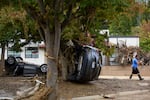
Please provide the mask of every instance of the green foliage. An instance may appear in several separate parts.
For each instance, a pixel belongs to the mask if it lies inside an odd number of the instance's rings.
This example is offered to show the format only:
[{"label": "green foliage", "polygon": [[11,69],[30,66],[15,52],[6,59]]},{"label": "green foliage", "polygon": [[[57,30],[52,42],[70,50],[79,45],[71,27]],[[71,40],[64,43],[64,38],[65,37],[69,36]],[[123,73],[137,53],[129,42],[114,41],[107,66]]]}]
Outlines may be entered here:
[{"label": "green foliage", "polygon": [[112,20],[111,21],[110,26],[109,30],[110,28],[110,32],[112,35],[127,36],[133,34],[132,31],[132,27],[134,27],[140,25],[140,21],[142,20],[141,18],[143,17],[141,17],[145,9],[144,5],[142,4],[144,3],[140,3],[129,0],[123,0],[123,2],[124,2],[126,6],[123,7],[123,11],[119,13],[116,15],[115,16],[116,18]]},{"label": "green foliage", "polygon": [[128,16],[124,15],[119,15],[117,16],[116,14],[116,19],[113,20],[111,24],[109,30],[110,28],[110,33],[114,35],[125,36],[129,35],[130,34],[131,34],[132,21]]},{"label": "green foliage", "polygon": [[143,14],[141,16],[142,20],[141,25],[140,25],[138,30],[138,34],[140,37],[140,46],[142,50],[146,52],[150,52],[150,26],[149,28],[150,24],[150,2],[149,0],[147,5],[145,5],[145,9]]},{"label": "green foliage", "polygon": [[[41,9],[36,1],[32,0],[25,0],[17,1],[19,0],[15,0],[8,3],[3,1],[7,5],[13,4],[16,8],[19,7],[15,4],[17,3],[21,5],[18,6],[25,8],[29,8],[31,7],[30,11],[34,11],[35,12],[30,12],[30,17],[34,18],[37,17],[35,21],[35,22],[39,24],[37,25],[37,29],[42,26],[46,24],[47,18],[50,23],[49,24],[49,25],[51,32],[54,32],[54,27],[55,29],[54,23],[56,16],[58,17],[61,24],[62,24],[62,26],[64,21],[68,21],[67,25],[68,26],[64,28],[62,38],[64,38],[64,40],[68,40],[70,39],[77,38],[81,40],[85,40],[86,39],[81,39],[79,38],[84,37],[84,34],[88,32],[92,34],[97,34],[95,35],[99,38],[96,39],[97,43],[97,46],[102,49],[103,49],[105,45],[103,43],[106,38],[105,36],[99,35],[99,33],[97,30],[103,29],[107,29],[110,24],[110,29],[112,33],[118,33],[123,35],[127,35],[131,33],[132,19],[128,14],[126,14],[129,9],[128,9],[132,4],[131,0],[83,0],[79,1],[71,0],[73,1],[66,0],[60,3],[58,8],[56,10],[57,5],[54,5],[56,2],[52,0],[44,0],[44,3],[43,1],[45,8],[46,12],[43,16],[43,12],[40,11]],[[18,31],[25,30],[22,32],[26,33],[25,38],[35,39],[39,39],[39,38],[36,34],[36,30],[35,23],[30,20],[28,21],[22,20],[23,24],[15,22],[18,25],[23,27],[17,30],[20,30]],[[29,34],[31,34],[32,32],[32,35],[30,36]],[[30,38],[32,37],[35,36],[34,38]],[[32,15],[35,14],[37,15]],[[81,34],[83,35],[78,35]],[[101,43],[103,44],[98,44]]]},{"label": "green foliage", "polygon": [[150,39],[146,38],[147,39],[142,39],[140,42],[140,46],[142,50],[146,52],[150,52]]},{"label": "green foliage", "polygon": [[108,38],[107,34],[102,35],[100,34],[96,36],[95,41],[95,46],[100,49],[103,53],[104,55],[109,56],[113,54],[114,52],[114,46],[111,46],[108,41],[109,36]]},{"label": "green foliage", "polygon": [[11,6],[6,6],[1,9],[0,10],[0,42],[1,46],[3,44],[7,45],[6,44],[11,42],[15,45],[11,46],[17,51],[21,49],[19,48],[23,46],[20,41],[20,39],[26,39],[28,41],[32,39],[34,39],[35,41],[35,36],[39,36],[36,39],[40,40],[39,39],[40,36],[35,34],[36,33],[37,33],[35,28],[35,24],[32,20],[27,17],[26,12],[22,9],[19,10],[19,11]]},{"label": "green foliage", "polygon": [[147,4],[143,14],[142,17],[144,20],[148,22],[150,19],[150,1],[148,1],[148,4]]},{"label": "green foliage", "polygon": [[0,14],[0,42],[4,44],[5,44],[15,36],[16,35],[11,33],[15,33],[15,27],[14,29],[15,25],[14,23],[11,19],[10,21],[10,15],[9,17],[8,10],[6,8],[2,8],[4,9],[1,9]]},{"label": "green foliage", "polygon": [[[110,25],[110,33],[118,33],[122,35],[126,35],[131,34],[132,18],[132,17],[127,14],[127,10],[129,6],[130,7],[131,3],[130,0],[99,0],[95,1],[91,0],[82,0],[78,5],[79,7],[77,8],[79,8],[76,13],[75,16],[80,16],[76,19],[72,19],[72,20],[63,33],[65,33],[66,34],[62,37],[69,40],[75,38],[79,40],[87,40],[82,38],[85,38],[85,34],[88,33],[94,34],[96,37],[95,39],[96,43],[96,47],[97,47],[107,55],[111,55],[113,53],[114,49],[114,46],[110,47],[106,45],[106,40],[109,38],[105,35],[101,35],[99,34],[99,30],[104,29],[108,29]],[[80,34],[82,34],[83,35],[78,35]],[[130,15],[130,12],[129,13]],[[75,34],[77,35],[74,35]],[[78,36],[78,39],[77,37]]]},{"label": "green foliage", "polygon": [[137,34],[140,38],[140,46],[142,50],[146,52],[150,52],[150,45],[149,47],[150,39],[150,26],[149,28],[150,24],[150,21],[146,22],[148,21],[143,21],[139,27],[137,29],[136,27],[136,32]]}]

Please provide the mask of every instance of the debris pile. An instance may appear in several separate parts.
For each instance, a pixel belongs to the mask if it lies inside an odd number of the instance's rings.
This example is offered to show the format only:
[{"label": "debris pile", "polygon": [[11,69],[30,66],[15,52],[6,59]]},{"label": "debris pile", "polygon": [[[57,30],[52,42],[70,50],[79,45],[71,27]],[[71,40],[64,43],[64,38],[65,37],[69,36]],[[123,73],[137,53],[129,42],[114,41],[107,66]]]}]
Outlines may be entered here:
[{"label": "debris pile", "polygon": [[128,47],[125,45],[121,45],[123,46],[117,46],[116,51],[117,57],[116,55],[115,61],[121,65],[128,65],[132,63],[132,59],[135,54],[139,55],[138,56],[138,58],[142,63],[144,65],[149,65],[150,63],[150,54],[148,53],[143,52],[141,48],[132,46]]}]

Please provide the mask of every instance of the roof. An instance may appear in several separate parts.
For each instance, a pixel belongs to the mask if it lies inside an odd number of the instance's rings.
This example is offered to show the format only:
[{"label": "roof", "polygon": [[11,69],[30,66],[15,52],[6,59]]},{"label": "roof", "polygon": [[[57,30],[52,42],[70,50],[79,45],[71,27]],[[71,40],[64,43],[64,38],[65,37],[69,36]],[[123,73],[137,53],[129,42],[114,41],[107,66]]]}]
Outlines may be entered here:
[{"label": "roof", "polygon": [[139,38],[139,36],[111,36],[108,38]]}]

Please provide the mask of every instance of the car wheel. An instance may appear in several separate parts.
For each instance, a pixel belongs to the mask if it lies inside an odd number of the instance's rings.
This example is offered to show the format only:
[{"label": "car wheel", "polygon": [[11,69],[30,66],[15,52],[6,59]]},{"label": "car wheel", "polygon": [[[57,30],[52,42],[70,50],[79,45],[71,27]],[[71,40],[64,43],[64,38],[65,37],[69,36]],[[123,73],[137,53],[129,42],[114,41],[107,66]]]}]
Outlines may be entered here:
[{"label": "car wheel", "polygon": [[15,64],[16,60],[15,57],[11,56],[10,55],[7,59],[7,63],[10,65],[11,65]]},{"label": "car wheel", "polygon": [[47,64],[42,64],[40,67],[41,72],[46,73],[48,71],[48,67]]},{"label": "car wheel", "polygon": [[77,79],[79,81],[86,82],[87,81],[91,81],[95,79],[98,75],[100,72],[99,73],[100,69],[97,65],[98,65],[96,61],[96,59],[93,55],[92,57],[92,52],[87,50],[87,51],[83,53],[83,56],[82,54],[79,60],[78,70]]}]

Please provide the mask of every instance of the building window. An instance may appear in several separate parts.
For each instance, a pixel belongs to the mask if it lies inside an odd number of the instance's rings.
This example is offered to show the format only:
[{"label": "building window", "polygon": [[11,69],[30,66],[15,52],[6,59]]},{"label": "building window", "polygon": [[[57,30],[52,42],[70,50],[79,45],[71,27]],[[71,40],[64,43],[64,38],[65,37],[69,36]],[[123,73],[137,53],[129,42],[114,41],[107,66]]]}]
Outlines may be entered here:
[{"label": "building window", "polygon": [[26,47],[25,50],[25,58],[38,58],[39,56],[38,47]]},{"label": "building window", "polygon": [[10,49],[8,49],[7,55],[9,56],[20,57],[21,56],[21,52],[17,52]]}]

